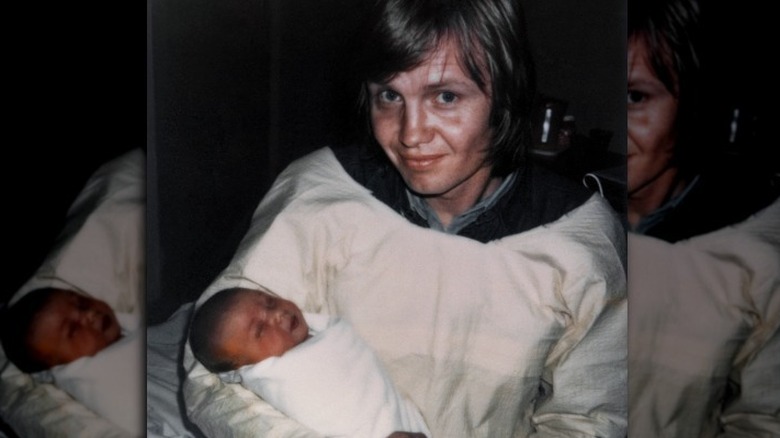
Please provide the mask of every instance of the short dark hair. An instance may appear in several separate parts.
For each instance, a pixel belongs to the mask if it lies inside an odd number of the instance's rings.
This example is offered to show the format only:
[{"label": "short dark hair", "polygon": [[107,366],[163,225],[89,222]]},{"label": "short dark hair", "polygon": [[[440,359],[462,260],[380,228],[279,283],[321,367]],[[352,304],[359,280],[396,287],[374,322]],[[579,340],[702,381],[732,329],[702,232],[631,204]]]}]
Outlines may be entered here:
[{"label": "short dark hair", "polygon": [[647,59],[653,72],[671,94],[678,98],[677,125],[677,144],[675,148],[675,156],[681,166],[685,167],[699,160],[697,145],[702,143],[698,126],[699,102],[700,98],[699,87],[701,80],[701,61],[698,49],[700,34],[700,7],[696,0],[629,0],[628,29],[628,41],[644,45],[647,51]]},{"label": "short dark hair", "polygon": [[493,130],[493,142],[487,158],[493,166],[493,174],[498,176],[509,173],[524,160],[526,146],[530,141],[530,113],[535,92],[534,70],[527,39],[523,10],[516,0],[377,0],[366,23],[361,52],[358,58],[358,75],[363,83],[359,99],[360,108],[366,120],[370,120],[370,99],[367,89],[367,82],[383,82],[400,72],[411,69],[425,61],[426,57],[448,39],[452,39],[460,48],[460,64],[477,85],[492,96],[490,123]]},{"label": "short dark hair", "polygon": [[33,324],[38,314],[49,301],[51,297],[59,289],[51,288],[40,288],[26,294],[11,306],[3,310],[0,320],[0,341],[9,360],[23,372],[32,373],[50,368],[29,346],[29,336],[33,328]]},{"label": "short dark hair", "polygon": [[232,288],[219,291],[211,297],[196,310],[190,324],[189,333],[190,346],[196,359],[200,362],[210,371],[216,373],[229,371],[239,368],[232,358],[223,357],[219,352],[219,347],[216,343],[213,335],[225,317],[229,313],[237,295],[248,290],[241,288]]}]

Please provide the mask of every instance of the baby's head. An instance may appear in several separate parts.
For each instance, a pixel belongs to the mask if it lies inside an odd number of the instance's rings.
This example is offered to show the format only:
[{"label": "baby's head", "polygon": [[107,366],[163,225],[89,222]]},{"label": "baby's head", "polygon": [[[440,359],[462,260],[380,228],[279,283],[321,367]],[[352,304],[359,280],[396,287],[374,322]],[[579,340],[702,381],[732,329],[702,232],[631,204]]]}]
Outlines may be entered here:
[{"label": "baby's head", "polygon": [[235,288],[218,292],[197,309],[191,323],[189,339],[194,356],[210,371],[218,373],[237,369],[242,366],[259,362],[271,356],[280,356],[308,338],[308,327],[300,310],[294,303],[258,290]]},{"label": "baby's head", "polygon": [[22,371],[30,373],[52,368],[57,365],[69,363],[81,357],[94,355],[121,337],[121,330],[113,310],[104,302],[69,290],[45,288],[28,293],[6,311],[0,330],[0,338],[7,357]]}]

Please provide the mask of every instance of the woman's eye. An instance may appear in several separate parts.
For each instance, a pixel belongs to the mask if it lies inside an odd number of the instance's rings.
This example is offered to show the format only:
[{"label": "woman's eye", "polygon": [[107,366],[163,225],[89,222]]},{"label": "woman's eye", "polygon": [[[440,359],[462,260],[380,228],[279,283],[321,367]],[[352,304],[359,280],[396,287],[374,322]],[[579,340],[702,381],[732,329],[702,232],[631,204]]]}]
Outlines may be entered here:
[{"label": "woman's eye", "polygon": [[645,93],[635,90],[629,90],[627,96],[627,103],[631,105],[632,104],[637,104],[642,102],[646,99],[647,95]]},{"label": "woman's eye", "polygon": [[400,100],[400,95],[394,91],[392,90],[384,90],[380,92],[379,91],[378,96],[379,100],[383,102],[395,102],[399,100]]},{"label": "woman's eye", "polygon": [[437,100],[439,103],[448,104],[454,103],[457,99],[457,95],[455,93],[447,91],[446,91],[439,93],[437,96]]}]

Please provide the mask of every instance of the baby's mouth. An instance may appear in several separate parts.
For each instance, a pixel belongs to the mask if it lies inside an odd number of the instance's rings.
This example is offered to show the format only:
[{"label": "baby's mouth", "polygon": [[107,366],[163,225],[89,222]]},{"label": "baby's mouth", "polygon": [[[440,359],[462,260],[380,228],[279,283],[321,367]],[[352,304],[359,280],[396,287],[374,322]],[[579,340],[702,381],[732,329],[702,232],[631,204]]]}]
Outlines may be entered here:
[{"label": "baby's mouth", "polygon": [[121,334],[117,324],[114,318],[110,314],[105,314],[101,319],[101,325],[102,333],[112,342],[118,339]]}]

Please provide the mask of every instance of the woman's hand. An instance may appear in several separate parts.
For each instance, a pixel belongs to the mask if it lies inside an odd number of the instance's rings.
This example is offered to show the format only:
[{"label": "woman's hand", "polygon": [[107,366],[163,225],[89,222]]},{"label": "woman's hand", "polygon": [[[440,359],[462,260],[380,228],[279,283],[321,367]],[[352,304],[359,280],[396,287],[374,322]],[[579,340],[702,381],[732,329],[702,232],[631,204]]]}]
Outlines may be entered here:
[{"label": "woman's hand", "polygon": [[388,436],[388,438],[427,438],[425,434],[421,433],[402,432],[397,431]]}]

